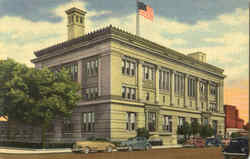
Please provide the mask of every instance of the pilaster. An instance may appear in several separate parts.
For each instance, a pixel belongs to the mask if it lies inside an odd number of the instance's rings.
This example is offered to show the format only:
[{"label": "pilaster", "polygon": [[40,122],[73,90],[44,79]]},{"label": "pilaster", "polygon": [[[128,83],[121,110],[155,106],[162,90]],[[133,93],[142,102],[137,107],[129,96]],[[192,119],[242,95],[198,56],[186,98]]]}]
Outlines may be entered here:
[{"label": "pilaster", "polygon": [[206,111],[209,110],[209,101],[210,91],[209,93],[210,87],[210,83],[211,82],[207,81],[207,91],[206,89],[207,93],[206,91],[207,96],[206,103]]},{"label": "pilaster", "polygon": [[224,80],[221,80],[220,85],[220,97],[219,101],[221,102],[219,102],[220,106],[219,104],[220,110],[221,111],[219,112],[224,113]]},{"label": "pilaster", "polygon": [[196,110],[200,110],[200,84],[199,86],[200,82],[200,78],[197,77],[196,82],[196,108],[197,106]]},{"label": "pilaster", "polygon": [[217,83],[216,86],[216,101],[217,111],[220,112],[220,91],[221,93],[220,87],[220,83]]},{"label": "pilaster", "polygon": [[159,102],[159,68],[157,65],[155,68],[155,103],[158,104]]},{"label": "pilaster", "polygon": [[142,86],[143,76],[143,71],[142,64],[143,66],[143,61],[139,60],[138,62],[137,71],[137,78],[138,88],[137,95],[139,100],[142,100],[143,98]]},{"label": "pilaster", "polygon": [[174,84],[175,80],[175,71],[173,70],[171,70],[171,75],[170,79],[171,77],[170,83],[171,81],[170,87],[171,85],[171,92],[170,101],[170,105],[173,106],[175,105],[175,94],[174,96],[175,82]]},{"label": "pilaster", "polygon": [[79,94],[82,95],[83,81],[83,76],[82,78],[83,74],[83,61],[81,60],[79,60],[77,64],[78,71],[77,69],[78,72],[77,77],[77,82],[79,83],[80,87],[80,89]]},{"label": "pilaster", "polygon": [[98,96],[101,96],[102,95],[101,90],[101,76],[102,78],[101,73],[101,66],[102,68],[101,61],[101,55],[98,59]]},{"label": "pilaster", "polygon": [[184,107],[187,107],[188,103],[187,105],[188,102],[187,100],[188,98],[188,79],[189,75],[188,74],[184,74]]}]

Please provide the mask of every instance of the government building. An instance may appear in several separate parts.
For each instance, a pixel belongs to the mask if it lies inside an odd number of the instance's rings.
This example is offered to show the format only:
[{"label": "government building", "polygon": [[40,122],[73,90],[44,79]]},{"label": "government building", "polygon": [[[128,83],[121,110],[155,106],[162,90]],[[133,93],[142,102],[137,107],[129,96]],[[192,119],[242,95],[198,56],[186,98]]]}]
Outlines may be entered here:
[{"label": "government building", "polygon": [[136,135],[136,129],[145,127],[149,130],[151,134],[159,135],[166,144],[177,144],[177,127],[183,125],[184,121],[191,122],[195,120],[203,124],[209,124],[217,129],[217,134],[224,136],[224,82],[225,75],[223,74],[224,70],[215,66],[211,65],[206,62],[206,54],[201,52],[197,52],[186,55],[120,29],[111,25],[105,28],[89,33],[85,33],[85,18],[86,12],[74,7],[66,11],[68,22],[67,26],[68,30],[68,40],[62,43],[34,52],[36,58],[32,60],[37,69],[48,67],[53,71],[57,71],[63,67],[70,68],[73,80],[80,83],[82,98],[78,105],[75,109],[71,119],[59,119],[55,121],[52,140],[62,142],[69,142],[79,140],[83,140],[93,136],[97,138],[105,138],[114,141],[121,140],[125,140]]}]

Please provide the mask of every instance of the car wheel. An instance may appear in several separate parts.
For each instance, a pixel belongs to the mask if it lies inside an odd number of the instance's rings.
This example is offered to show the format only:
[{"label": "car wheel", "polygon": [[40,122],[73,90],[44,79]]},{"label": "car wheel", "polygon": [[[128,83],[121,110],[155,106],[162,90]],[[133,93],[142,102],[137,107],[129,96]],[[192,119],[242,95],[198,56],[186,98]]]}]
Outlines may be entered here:
[{"label": "car wheel", "polygon": [[145,146],[145,151],[148,151],[150,148],[150,146],[148,145]]},{"label": "car wheel", "polygon": [[89,147],[85,147],[83,150],[84,153],[87,154],[90,152],[90,148]]},{"label": "car wheel", "polygon": [[106,152],[112,152],[113,150],[112,146],[109,146],[106,148]]},{"label": "car wheel", "polygon": [[133,147],[131,145],[129,146],[128,147],[128,151],[133,151]]}]

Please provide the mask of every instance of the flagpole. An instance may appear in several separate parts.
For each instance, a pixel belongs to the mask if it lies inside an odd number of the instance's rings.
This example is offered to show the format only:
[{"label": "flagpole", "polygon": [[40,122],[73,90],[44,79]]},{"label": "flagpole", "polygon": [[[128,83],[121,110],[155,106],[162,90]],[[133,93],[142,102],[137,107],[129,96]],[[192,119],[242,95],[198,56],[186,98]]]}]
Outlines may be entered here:
[{"label": "flagpole", "polygon": [[139,0],[136,0],[136,35],[139,36],[140,36],[139,25],[139,13],[138,4]]}]

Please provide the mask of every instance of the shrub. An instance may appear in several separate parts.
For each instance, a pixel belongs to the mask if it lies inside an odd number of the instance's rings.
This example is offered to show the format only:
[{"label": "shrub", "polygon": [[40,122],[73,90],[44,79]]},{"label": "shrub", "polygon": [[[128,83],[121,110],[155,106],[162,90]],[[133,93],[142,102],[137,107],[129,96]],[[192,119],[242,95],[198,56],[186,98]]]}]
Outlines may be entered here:
[{"label": "shrub", "polygon": [[142,137],[146,137],[148,139],[150,137],[149,130],[148,130],[145,128],[138,128],[137,130],[136,128],[137,136]]}]

